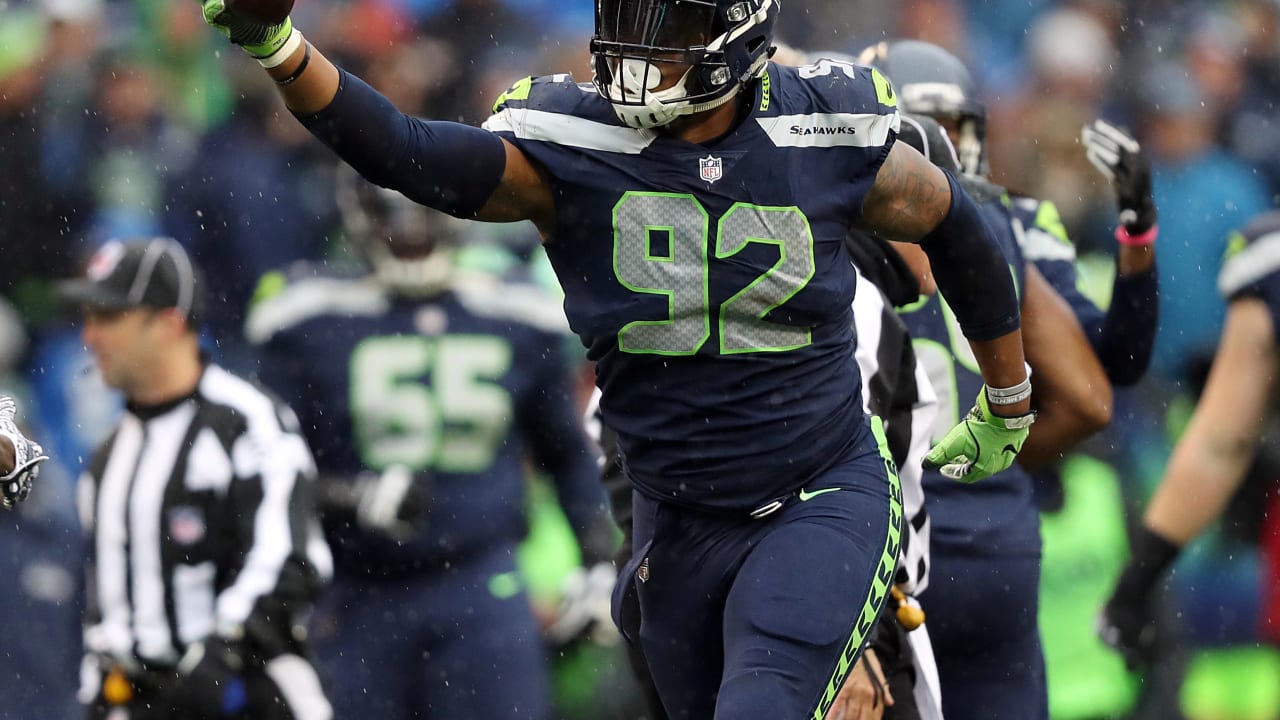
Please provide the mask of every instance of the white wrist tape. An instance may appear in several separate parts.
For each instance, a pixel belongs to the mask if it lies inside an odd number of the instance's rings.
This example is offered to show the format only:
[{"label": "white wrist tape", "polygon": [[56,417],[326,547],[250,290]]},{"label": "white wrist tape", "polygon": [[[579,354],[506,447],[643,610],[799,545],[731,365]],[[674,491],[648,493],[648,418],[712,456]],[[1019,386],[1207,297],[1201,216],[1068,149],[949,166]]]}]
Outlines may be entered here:
[{"label": "white wrist tape", "polygon": [[1027,375],[1023,381],[1013,386],[1002,388],[987,386],[986,391],[988,402],[993,405],[999,405],[1003,406],[1016,404],[1030,397],[1032,392],[1030,380],[1031,376],[1031,369],[1029,365],[1024,363]]},{"label": "white wrist tape", "polygon": [[302,33],[294,27],[289,36],[281,47],[270,55],[263,58],[257,58],[257,62],[264,68],[270,69],[276,67],[284,62],[301,46],[304,40]]}]

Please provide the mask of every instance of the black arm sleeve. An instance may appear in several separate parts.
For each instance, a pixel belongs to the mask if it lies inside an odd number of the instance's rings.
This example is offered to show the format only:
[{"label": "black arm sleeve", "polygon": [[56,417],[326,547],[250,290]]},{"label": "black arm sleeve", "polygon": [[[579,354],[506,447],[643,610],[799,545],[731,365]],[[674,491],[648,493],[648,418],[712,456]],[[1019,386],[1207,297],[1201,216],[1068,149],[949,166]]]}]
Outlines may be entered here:
[{"label": "black arm sleeve", "polygon": [[1100,361],[1110,380],[1116,386],[1130,386],[1138,382],[1146,372],[1152,355],[1158,320],[1159,288],[1157,269],[1154,265],[1145,271],[1127,276],[1117,276],[1113,288],[1112,301],[1094,345]]},{"label": "black arm sleeve", "polygon": [[502,140],[488,131],[458,123],[422,120],[402,113],[387,99],[357,77],[340,69],[339,90],[330,105],[313,115],[295,115],[303,126],[371,182],[398,191],[416,202],[460,218],[471,218],[483,207],[496,188],[505,170],[506,150]]},{"label": "black arm sleeve", "polygon": [[992,340],[1018,329],[1020,325],[1019,304],[1006,259],[987,223],[983,220],[975,203],[960,187],[952,174],[944,169],[951,191],[951,204],[948,214],[938,226],[920,241],[920,245],[927,255],[938,287],[952,309],[966,338],[975,341]]}]

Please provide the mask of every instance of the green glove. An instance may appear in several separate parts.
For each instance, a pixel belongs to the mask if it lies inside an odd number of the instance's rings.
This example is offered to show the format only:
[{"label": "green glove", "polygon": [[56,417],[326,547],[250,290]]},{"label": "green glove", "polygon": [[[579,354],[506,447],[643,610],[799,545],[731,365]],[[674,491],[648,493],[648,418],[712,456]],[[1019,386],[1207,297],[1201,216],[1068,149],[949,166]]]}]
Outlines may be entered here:
[{"label": "green glove", "polygon": [[244,51],[256,59],[268,58],[286,45],[293,31],[291,19],[287,18],[281,23],[274,25],[267,25],[242,17],[227,9],[225,0],[203,0],[203,14],[206,23],[228,37],[231,43],[241,46]]},{"label": "green glove", "polygon": [[976,482],[1010,467],[1028,436],[1030,426],[1036,419],[1035,411],[1017,417],[999,417],[990,412],[985,385],[979,394],[975,405],[957,426],[953,428],[926,455],[923,464],[926,469],[938,469],[946,477],[968,483]]}]

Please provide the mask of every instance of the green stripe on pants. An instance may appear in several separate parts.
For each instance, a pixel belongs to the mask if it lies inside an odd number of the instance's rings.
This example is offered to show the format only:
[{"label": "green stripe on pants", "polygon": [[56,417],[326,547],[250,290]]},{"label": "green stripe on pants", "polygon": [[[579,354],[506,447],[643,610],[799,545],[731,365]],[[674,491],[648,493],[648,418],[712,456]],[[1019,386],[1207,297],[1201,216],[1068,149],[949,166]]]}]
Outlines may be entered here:
[{"label": "green stripe on pants", "polygon": [[896,468],[889,450],[881,419],[876,416],[871,416],[871,425],[882,458],[889,485],[889,522],[883,550],[872,583],[870,592],[863,605],[850,638],[842,652],[838,663],[812,716],[812,720],[822,720],[833,704],[844,681],[856,658],[858,651],[866,640],[879,614],[893,579],[899,553],[903,515],[901,487]]}]

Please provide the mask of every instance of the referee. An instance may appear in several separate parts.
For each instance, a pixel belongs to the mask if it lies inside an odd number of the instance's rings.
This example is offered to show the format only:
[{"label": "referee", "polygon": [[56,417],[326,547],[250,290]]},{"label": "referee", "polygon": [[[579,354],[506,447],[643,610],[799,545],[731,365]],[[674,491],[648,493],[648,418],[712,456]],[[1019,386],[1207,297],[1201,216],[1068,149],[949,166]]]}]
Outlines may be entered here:
[{"label": "referee", "polygon": [[159,238],[104,245],[91,259],[86,277],[61,284],[61,296],[84,309],[83,338],[107,384],[124,392],[127,411],[80,478],[78,505],[90,541],[81,697],[91,720],[136,720],[228,718],[263,720],[328,720],[333,715],[304,651],[302,621],[332,564],[314,510],[315,465],[291,411],[252,384],[211,363],[200,353],[197,334],[201,305],[198,274],[183,249],[173,240]]}]

